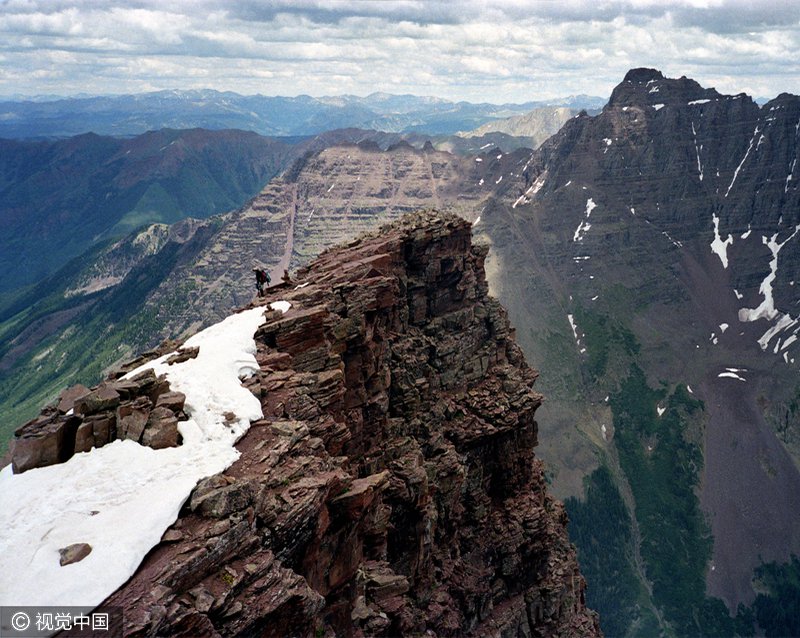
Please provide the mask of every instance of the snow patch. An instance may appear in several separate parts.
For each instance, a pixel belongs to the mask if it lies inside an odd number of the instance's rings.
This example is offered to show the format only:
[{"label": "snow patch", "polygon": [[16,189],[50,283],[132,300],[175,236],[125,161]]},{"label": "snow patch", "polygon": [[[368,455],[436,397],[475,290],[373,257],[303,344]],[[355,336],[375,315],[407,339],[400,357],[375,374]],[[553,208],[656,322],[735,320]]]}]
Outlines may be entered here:
[{"label": "snow patch", "polygon": [[660,104],[656,104],[652,105],[653,109],[657,111],[664,107],[665,105],[662,103],[658,103]]},{"label": "snow patch", "polygon": [[734,175],[730,184],[726,192],[725,197],[727,197],[738,176],[739,172],[747,158],[752,148],[755,137],[760,131],[757,125],[751,139],[747,150],[744,156],[735,171]]},{"label": "snow patch", "polygon": [[573,241],[582,241],[585,234],[591,228],[591,224],[588,221],[592,211],[596,206],[592,198],[588,198],[586,204],[585,215],[586,219],[581,221],[573,236]]},{"label": "snow patch", "polygon": [[690,101],[689,100],[688,105],[699,105],[708,103],[712,100],[708,99],[699,99],[697,100]]},{"label": "snow patch", "polygon": [[666,410],[666,408],[665,407],[657,406],[656,408],[658,416],[660,417],[663,415]]},{"label": "snow patch", "polygon": [[729,378],[736,379],[743,382],[746,382],[746,379],[745,379],[734,372],[726,371],[727,372],[722,372],[718,374],[718,378]]},{"label": "snow patch", "polygon": [[724,334],[727,329],[729,328],[729,324],[727,323],[722,323],[718,325],[722,335],[723,334]]},{"label": "snow patch", "polygon": [[733,237],[729,233],[726,240],[722,241],[719,232],[719,219],[715,213],[712,216],[714,227],[714,233],[715,237],[710,246],[713,252],[718,255],[724,268],[727,269],[728,265],[727,249],[728,245],[733,245]]},{"label": "snow patch", "polygon": [[483,161],[482,158],[478,157],[476,157],[474,161],[479,163]]},{"label": "snow patch", "polygon": [[699,175],[699,179],[702,183],[703,179],[703,169],[701,164],[700,155],[700,148],[697,143],[697,137],[694,125],[692,121],[691,125],[696,153],[697,166]]},{"label": "snow patch", "polygon": [[480,223],[481,218],[482,217],[478,216],[475,221],[474,221],[472,225],[473,227],[477,225],[478,225],[479,221]]},{"label": "snow patch", "polygon": [[796,236],[800,229],[800,225],[798,225],[793,233],[781,243],[777,241],[778,233],[775,233],[769,240],[766,236],[762,236],[762,243],[768,247],[773,255],[770,261],[770,271],[762,282],[759,288],[759,292],[764,298],[760,305],[754,309],[743,308],[739,310],[738,315],[740,322],[752,322],[762,318],[769,320],[775,319],[779,314],[774,304],[772,285],[777,276],[778,260],[778,255],[783,246]]},{"label": "snow patch", "polygon": [[[0,530],[0,605],[96,606],[129,579],[149,550],[158,543],[199,480],[223,471],[240,456],[233,445],[262,414],[260,403],[239,381],[258,370],[253,335],[265,319],[263,306],[231,316],[186,340],[185,347],[199,347],[198,357],[173,365],[166,365],[167,354],[129,373],[129,377],[149,368],[168,377],[171,389],[186,394],[185,410],[190,418],[178,425],[184,441],[180,447],[155,450],[129,440],[118,440],[87,453],[76,454],[68,462],[13,475],[9,465],[0,472],[0,507],[5,521]],[[93,550],[83,561],[61,568],[58,549],[74,543],[89,543]],[[274,302],[271,308],[285,310],[289,302]],[[236,415],[232,421],[225,413]]]}]

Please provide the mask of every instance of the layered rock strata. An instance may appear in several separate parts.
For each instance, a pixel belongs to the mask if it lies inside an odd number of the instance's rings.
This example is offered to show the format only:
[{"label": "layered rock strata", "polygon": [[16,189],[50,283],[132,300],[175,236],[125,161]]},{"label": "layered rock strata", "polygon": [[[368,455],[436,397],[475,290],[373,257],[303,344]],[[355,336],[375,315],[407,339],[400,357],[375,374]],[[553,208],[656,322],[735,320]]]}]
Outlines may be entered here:
[{"label": "layered rock strata", "polygon": [[262,402],[263,416],[236,445],[242,456],[222,474],[200,481],[176,521],[129,582],[105,602],[125,608],[126,636],[370,636],[407,635],[598,636],[597,616],[584,607],[584,582],[566,535],[564,508],[547,495],[541,463],[533,454],[538,429],[533,415],[543,399],[530,388],[538,375],[525,364],[504,311],[488,294],[483,268],[486,248],[471,245],[470,224],[453,216],[416,214],[367,238],[328,252],[298,274],[296,285],[281,284],[261,304],[283,299],[293,304],[288,312],[269,311],[255,338],[260,372],[244,382]]}]

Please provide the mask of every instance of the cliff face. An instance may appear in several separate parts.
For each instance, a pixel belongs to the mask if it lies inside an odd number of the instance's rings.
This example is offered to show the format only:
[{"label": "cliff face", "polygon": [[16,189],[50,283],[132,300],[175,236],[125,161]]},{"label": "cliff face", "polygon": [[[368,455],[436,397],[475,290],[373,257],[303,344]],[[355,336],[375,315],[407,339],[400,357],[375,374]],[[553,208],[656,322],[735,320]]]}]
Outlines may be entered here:
[{"label": "cliff face", "polygon": [[178,518],[128,583],[105,601],[125,608],[126,635],[396,635],[401,634],[538,636],[599,634],[596,615],[584,607],[584,582],[567,538],[562,505],[547,496],[541,463],[533,454],[538,432],[534,414],[542,398],[530,389],[537,376],[524,362],[503,309],[488,296],[483,267],[486,249],[472,246],[470,224],[453,216],[413,215],[375,235],[325,253],[298,275],[297,287],[282,285],[264,303],[281,298],[293,304],[288,312],[269,311],[256,336],[259,372],[244,383],[262,403],[263,415],[237,444],[241,457],[224,472],[199,483]]}]

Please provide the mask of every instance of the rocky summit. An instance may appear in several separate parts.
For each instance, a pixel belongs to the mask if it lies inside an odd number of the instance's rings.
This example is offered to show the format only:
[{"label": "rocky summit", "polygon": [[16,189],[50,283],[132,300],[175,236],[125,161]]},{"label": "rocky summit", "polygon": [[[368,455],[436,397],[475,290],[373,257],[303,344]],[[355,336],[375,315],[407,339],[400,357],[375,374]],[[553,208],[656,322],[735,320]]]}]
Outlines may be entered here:
[{"label": "rocky summit", "polygon": [[[504,310],[488,293],[484,270],[487,247],[471,245],[471,224],[453,215],[432,212],[411,214],[377,232],[327,252],[255,303],[265,305],[266,320],[255,334],[259,371],[243,382],[261,402],[263,414],[236,445],[241,457],[224,472],[200,481],[172,525],[130,580],[104,602],[124,609],[126,636],[393,636],[400,635],[599,636],[598,616],[584,605],[585,584],[567,536],[564,507],[547,494],[542,463],[534,456],[538,428],[534,416],[543,396],[531,390],[538,374],[525,363]],[[268,309],[278,299],[292,304],[287,313]]]}]

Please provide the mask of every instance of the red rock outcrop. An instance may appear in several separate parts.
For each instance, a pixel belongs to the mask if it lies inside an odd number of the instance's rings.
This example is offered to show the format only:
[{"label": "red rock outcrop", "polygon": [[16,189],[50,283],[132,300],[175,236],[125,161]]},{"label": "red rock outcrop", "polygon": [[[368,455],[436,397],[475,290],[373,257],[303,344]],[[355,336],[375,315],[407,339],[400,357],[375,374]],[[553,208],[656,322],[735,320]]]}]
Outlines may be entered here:
[{"label": "red rock outcrop", "polygon": [[[79,384],[62,392],[57,402],[44,408],[39,416],[18,428],[11,443],[10,456],[14,473],[21,473],[30,469],[66,462],[75,453],[87,452],[117,439],[130,439],[155,449],[178,446],[182,440],[178,430],[178,421],[187,418],[183,410],[185,399],[183,393],[170,391],[166,376],[156,377],[152,370],[147,370],[129,380],[120,379],[125,370],[133,370],[137,365],[128,364],[124,369],[92,389]],[[147,353],[137,359],[135,363],[140,364],[172,350],[175,343],[166,343],[160,350]]]},{"label": "red rock outcrop", "polygon": [[525,364],[504,311],[487,293],[483,264],[487,249],[472,245],[470,224],[456,217],[430,213],[412,215],[374,235],[325,253],[295,277],[298,286],[278,285],[259,304],[285,298],[293,304],[289,312],[267,311],[267,321],[256,334],[260,372],[244,383],[262,401],[263,416],[236,445],[242,456],[225,473],[200,481],[177,520],[127,584],[104,603],[124,607],[126,636],[394,636],[398,635],[599,636],[597,616],[584,607],[584,582],[566,533],[564,507],[547,495],[541,462],[534,457],[537,433],[534,413],[543,398],[530,388],[538,375]]}]

